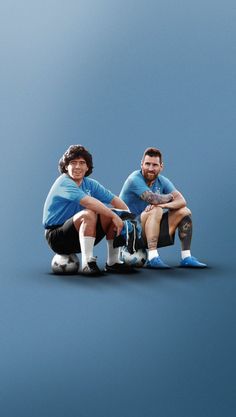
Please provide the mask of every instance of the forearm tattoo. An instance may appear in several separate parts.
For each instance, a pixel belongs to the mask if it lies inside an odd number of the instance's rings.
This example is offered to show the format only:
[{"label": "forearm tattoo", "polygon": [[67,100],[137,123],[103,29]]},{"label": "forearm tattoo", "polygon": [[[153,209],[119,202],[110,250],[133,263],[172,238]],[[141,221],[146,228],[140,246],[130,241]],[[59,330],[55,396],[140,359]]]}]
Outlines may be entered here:
[{"label": "forearm tattoo", "polygon": [[159,204],[165,204],[173,200],[173,195],[171,194],[162,194],[154,193],[150,191],[147,190],[140,196],[142,200],[143,200],[149,203],[150,204],[158,205]]},{"label": "forearm tattoo", "polygon": [[147,245],[149,250],[153,250],[157,248],[157,244],[158,240],[157,238],[151,238],[153,239],[149,239],[147,242]]},{"label": "forearm tattoo", "polygon": [[181,244],[182,250],[188,250],[190,249],[192,234],[192,221],[191,216],[187,215],[189,216],[185,216],[181,221],[178,226],[178,233]]}]

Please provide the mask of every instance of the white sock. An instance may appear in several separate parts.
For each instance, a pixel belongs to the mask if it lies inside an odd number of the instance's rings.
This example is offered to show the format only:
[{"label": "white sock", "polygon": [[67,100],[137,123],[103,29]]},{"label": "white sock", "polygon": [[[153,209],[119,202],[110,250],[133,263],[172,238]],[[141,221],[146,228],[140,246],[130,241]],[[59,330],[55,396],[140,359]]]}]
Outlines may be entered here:
[{"label": "white sock", "polygon": [[95,237],[83,236],[82,233],[79,233],[79,237],[81,250],[81,264],[82,262],[81,269],[83,269],[87,264],[87,263],[93,255],[93,250],[95,239]]},{"label": "white sock", "polygon": [[181,253],[181,258],[184,259],[187,257],[190,257],[191,255],[191,254],[190,250],[182,250]]},{"label": "white sock", "polygon": [[107,264],[110,266],[115,264],[116,263],[122,263],[120,259],[120,247],[116,248],[113,247],[113,240],[107,240]]},{"label": "white sock", "polygon": [[148,250],[148,259],[149,261],[155,257],[158,257],[159,255],[157,249],[153,249],[155,250]]}]

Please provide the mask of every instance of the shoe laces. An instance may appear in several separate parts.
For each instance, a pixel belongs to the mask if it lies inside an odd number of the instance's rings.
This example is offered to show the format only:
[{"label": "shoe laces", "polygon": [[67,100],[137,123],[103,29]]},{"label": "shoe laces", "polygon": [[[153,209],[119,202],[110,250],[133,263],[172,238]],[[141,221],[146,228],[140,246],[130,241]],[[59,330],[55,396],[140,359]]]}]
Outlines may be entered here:
[{"label": "shoe laces", "polygon": [[87,261],[88,265],[90,263],[96,263],[97,258],[98,257],[94,256],[88,259],[90,260]]}]

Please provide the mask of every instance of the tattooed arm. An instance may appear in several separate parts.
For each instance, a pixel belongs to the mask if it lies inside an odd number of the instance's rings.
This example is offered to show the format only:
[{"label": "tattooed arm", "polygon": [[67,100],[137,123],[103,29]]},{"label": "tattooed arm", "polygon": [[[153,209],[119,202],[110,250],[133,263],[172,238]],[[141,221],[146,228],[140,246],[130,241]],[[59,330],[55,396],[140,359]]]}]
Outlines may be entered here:
[{"label": "tattooed arm", "polygon": [[[177,191],[174,191],[170,194],[162,195],[164,194],[156,194],[148,191],[142,194],[141,198],[145,201],[149,202],[149,204],[146,208],[145,211],[151,211],[153,207],[157,206],[162,208],[171,209],[178,209],[186,206],[186,202],[184,198],[180,192],[176,190]],[[154,195],[156,197],[151,200],[148,200],[148,195],[146,196],[147,198],[146,199],[142,198],[143,195],[145,197],[145,193],[149,193]],[[166,201],[163,201],[162,197],[166,198]]]},{"label": "tattooed arm", "polygon": [[173,201],[174,197],[173,194],[162,194],[154,193],[150,191],[147,190],[141,194],[140,198],[145,201],[151,205],[156,205],[165,204],[170,202]]},{"label": "tattooed arm", "polygon": [[180,192],[176,190],[172,193],[173,195],[173,200],[169,202],[165,203],[158,204],[158,206],[163,208],[170,209],[178,209],[184,207],[186,207],[186,201],[183,196]]}]

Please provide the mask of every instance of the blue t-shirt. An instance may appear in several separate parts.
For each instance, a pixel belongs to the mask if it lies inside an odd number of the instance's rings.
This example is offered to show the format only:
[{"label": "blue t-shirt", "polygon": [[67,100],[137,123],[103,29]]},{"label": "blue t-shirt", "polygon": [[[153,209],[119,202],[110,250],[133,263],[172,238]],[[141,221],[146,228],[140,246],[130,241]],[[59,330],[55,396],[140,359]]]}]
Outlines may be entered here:
[{"label": "blue t-shirt", "polygon": [[170,180],[162,175],[158,175],[155,181],[151,187],[148,186],[141,172],[141,170],[137,170],[132,173],[126,180],[123,186],[119,197],[126,203],[129,208],[131,212],[137,215],[141,214],[149,204],[139,197],[146,191],[151,191],[154,193],[163,194],[167,194],[172,192],[176,190],[175,186],[174,186]]},{"label": "blue t-shirt", "polygon": [[46,199],[43,212],[43,224],[45,228],[56,225],[61,225],[78,212],[85,208],[79,203],[84,197],[89,196],[96,198],[103,203],[108,204],[112,201],[115,195],[105,188],[97,181],[90,178],[84,177],[80,187],[67,174],[63,174],[57,178],[57,179],[52,186]]}]

